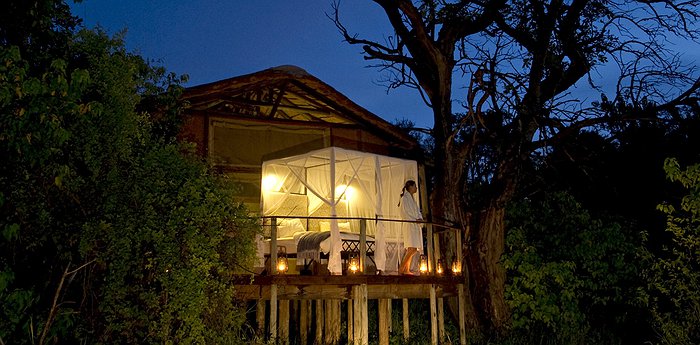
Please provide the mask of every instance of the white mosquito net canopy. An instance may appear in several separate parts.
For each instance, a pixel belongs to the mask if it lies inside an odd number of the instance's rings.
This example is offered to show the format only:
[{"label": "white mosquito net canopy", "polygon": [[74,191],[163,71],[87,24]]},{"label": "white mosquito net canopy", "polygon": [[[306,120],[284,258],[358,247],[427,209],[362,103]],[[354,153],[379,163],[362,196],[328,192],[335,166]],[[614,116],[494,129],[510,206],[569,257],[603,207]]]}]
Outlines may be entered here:
[{"label": "white mosquito net canopy", "polygon": [[[261,208],[263,217],[279,217],[287,220],[299,218],[305,231],[330,231],[330,250],[328,268],[332,274],[342,274],[342,268],[340,256],[341,244],[340,231],[360,233],[360,220],[355,218],[367,218],[367,234],[375,239],[374,259],[377,269],[395,271],[399,261],[398,248],[403,248],[402,222],[376,221],[375,219],[401,220],[401,213],[398,204],[402,188],[406,180],[417,180],[417,163],[414,161],[332,147],[328,147],[296,156],[266,161],[262,164],[262,189]],[[387,251],[387,246],[390,242],[396,250]],[[290,236],[278,231],[278,237]],[[329,217],[329,219],[307,218],[305,217]]]}]

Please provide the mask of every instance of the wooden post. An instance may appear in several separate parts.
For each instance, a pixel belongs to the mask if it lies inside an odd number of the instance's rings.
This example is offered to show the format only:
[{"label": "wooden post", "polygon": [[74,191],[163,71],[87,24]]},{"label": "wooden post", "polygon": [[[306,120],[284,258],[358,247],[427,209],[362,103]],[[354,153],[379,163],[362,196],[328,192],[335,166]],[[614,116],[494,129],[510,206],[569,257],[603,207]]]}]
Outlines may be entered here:
[{"label": "wooden post", "polygon": [[[434,257],[435,267],[437,267],[437,260],[441,259],[441,253],[439,241],[439,235],[440,234],[436,233],[433,236],[433,243],[437,245],[434,246],[434,254],[433,252]],[[450,268],[448,264],[446,264],[443,260],[443,271],[442,275],[445,275],[445,270],[451,269]],[[437,269],[436,269],[434,274],[437,275]]]},{"label": "wooden post", "polygon": [[438,317],[438,325],[439,341],[440,343],[444,343],[445,336],[444,319],[444,299],[441,297],[437,299]]},{"label": "wooden post", "polygon": [[256,312],[257,330],[257,334],[262,337],[265,333],[265,319],[266,301],[261,299],[256,302]]},{"label": "wooden post", "polygon": [[390,334],[393,333],[393,319],[392,306],[393,300],[391,299],[389,299],[388,308],[389,322],[388,326],[388,330]]},{"label": "wooden post", "polygon": [[462,250],[463,247],[462,242],[462,232],[459,228],[455,230],[456,234],[456,242],[457,246],[456,251],[457,258],[458,260],[459,270],[463,275],[463,264],[464,258]]},{"label": "wooden post", "polygon": [[323,319],[324,315],[323,306],[323,300],[316,300],[315,316],[316,322],[315,344],[322,344],[323,340]]},{"label": "wooden post", "polygon": [[300,341],[301,344],[306,345],[308,341],[309,317],[310,307],[310,300],[301,300],[300,303],[299,331]]},{"label": "wooden post", "polygon": [[352,285],[353,310],[354,317],[353,322],[353,336],[354,344],[357,345],[361,344],[362,329],[361,310],[361,296],[360,285]]},{"label": "wooden post", "polygon": [[278,336],[278,342],[281,344],[289,344],[289,332],[290,310],[290,305],[289,300],[279,300],[279,309],[278,318],[279,316],[278,325],[279,329]]},{"label": "wooden post", "polygon": [[355,345],[368,345],[368,313],[367,284],[362,284],[351,287],[353,291],[354,311],[354,337],[353,335]]},{"label": "wooden post", "polygon": [[431,284],[430,289],[430,302],[431,324],[431,345],[438,345],[438,327],[436,297],[436,288],[435,284]]},{"label": "wooden post", "polygon": [[341,300],[336,299],[330,301],[332,306],[332,319],[331,330],[333,340],[333,344],[338,344],[340,340],[341,330]]},{"label": "wooden post", "polygon": [[435,271],[434,269],[436,260],[435,262],[434,252],[435,248],[433,238],[433,227],[431,223],[428,223],[426,227],[427,229],[426,238],[427,236],[427,244],[428,272],[433,275],[435,275]]},{"label": "wooden post", "polygon": [[460,284],[456,287],[458,287],[458,294],[459,314],[458,318],[460,335],[460,345],[467,345],[466,332],[466,315],[465,317],[466,309],[466,300],[464,290],[464,284]]},{"label": "wooden post", "polygon": [[390,321],[389,314],[389,309],[388,305],[390,300],[386,299],[379,299],[378,304],[378,314],[379,323],[378,321],[379,335],[379,345],[389,345],[389,325]]},{"label": "wooden post", "polygon": [[362,340],[361,345],[368,345],[368,289],[367,284],[361,284],[362,293],[361,297],[362,303],[361,317],[363,321],[362,326]]},{"label": "wooden post", "polygon": [[277,268],[277,225],[276,218],[272,216],[271,221],[271,236],[269,254],[270,252],[270,258],[269,260],[271,269],[270,270],[271,274],[275,275],[274,274],[278,273]]},{"label": "wooden post", "polygon": [[277,339],[278,323],[277,316],[278,312],[277,293],[277,284],[272,284],[270,288],[270,339],[272,343],[276,343]]},{"label": "wooden post", "polygon": [[404,298],[402,301],[403,316],[403,336],[405,341],[408,341],[410,337],[409,316],[409,306],[408,299]]},{"label": "wooden post", "polygon": [[359,269],[362,273],[366,272],[366,266],[365,268],[366,262],[366,227],[367,229],[366,219],[360,219],[360,229],[359,258],[360,262],[359,263],[360,266]]},{"label": "wooden post", "polygon": [[333,345],[338,344],[340,337],[340,300],[326,300],[325,303],[326,310],[325,315],[325,344],[329,345]]},{"label": "wooden post", "polygon": [[[353,319],[354,303],[352,298],[347,300],[347,334],[348,344],[352,344],[354,341],[354,317]],[[353,297],[355,296],[350,296]]]}]

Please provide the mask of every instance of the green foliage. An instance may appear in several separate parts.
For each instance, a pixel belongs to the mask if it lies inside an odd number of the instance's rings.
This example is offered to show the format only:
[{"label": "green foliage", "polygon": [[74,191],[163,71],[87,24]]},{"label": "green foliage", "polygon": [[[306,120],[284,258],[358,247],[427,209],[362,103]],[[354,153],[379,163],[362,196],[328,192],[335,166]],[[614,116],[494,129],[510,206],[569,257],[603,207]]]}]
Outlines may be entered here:
[{"label": "green foliage", "polygon": [[545,194],[540,200],[527,199],[513,205],[509,217],[509,230],[506,240],[506,254],[503,261],[508,273],[506,299],[511,309],[513,330],[517,333],[539,336],[545,334],[551,343],[580,343],[582,335],[593,336],[589,330],[594,319],[600,319],[600,313],[606,312],[609,318],[621,315],[610,315],[615,305],[625,304],[626,286],[631,286],[638,269],[632,263],[636,253],[635,239],[625,234],[619,223],[594,218],[569,195],[564,193]]},{"label": "green foliage", "polygon": [[663,166],[670,181],[681,183],[686,190],[686,194],[676,203],[661,204],[657,208],[667,216],[667,230],[669,237],[659,254],[645,249],[643,258],[649,263],[649,267],[643,272],[648,284],[644,298],[652,311],[654,326],[659,336],[660,342],[664,344],[696,344],[700,342],[700,163],[682,169],[676,159],[667,159]]},{"label": "green foliage", "polygon": [[33,46],[13,46],[4,41],[0,51],[0,196],[0,342],[7,343],[235,343],[245,313],[232,299],[230,276],[236,265],[245,266],[253,253],[252,239],[257,228],[241,204],[233,200],[231,187],[211,174],[206,167],[175,142],[179,115],[178,96],[182,79],[150,65],[140,57],[126,51],[120,37],[108,37],[104,32],[84,30],[76,33],[64,30],[60,36],[66,40],[46,49]]}]

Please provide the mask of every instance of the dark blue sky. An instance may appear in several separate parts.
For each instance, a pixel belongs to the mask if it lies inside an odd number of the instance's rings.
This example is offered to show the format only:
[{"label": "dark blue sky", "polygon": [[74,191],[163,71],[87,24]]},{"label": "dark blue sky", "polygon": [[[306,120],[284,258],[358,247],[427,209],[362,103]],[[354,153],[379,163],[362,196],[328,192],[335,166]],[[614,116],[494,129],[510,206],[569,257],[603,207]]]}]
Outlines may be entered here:
[{"label": "dark blue sky", "polygon": [[[166,1],[144,0],[86,0],[80,4],[72,5],[74,14],[82,18],[87,27],[101,26],[112,34],[127,28],[126,41],[127,47],[147,58],[157,60],[171,72],[190,75],[188,86],[206,83],[282,65],[296,65],[329,84],[360,105],[389,121],[399,118],[409,118],[422,128],[432,126],[432,114],[415,90],[407,89],[392,90],[388,95],[385,87],[378,84],[382,76],[377,69],[367,68],[368,62],[362,58],[361,47],[347,45],[325,13],[331,11],[331,0],[274,0],[238,1],[211,0],[203,1],[180,0]],[[342,3],[342,17],[350,30],[381,40],[384,34],[391,32],[381,8],[371,2],[349,0]]]}]

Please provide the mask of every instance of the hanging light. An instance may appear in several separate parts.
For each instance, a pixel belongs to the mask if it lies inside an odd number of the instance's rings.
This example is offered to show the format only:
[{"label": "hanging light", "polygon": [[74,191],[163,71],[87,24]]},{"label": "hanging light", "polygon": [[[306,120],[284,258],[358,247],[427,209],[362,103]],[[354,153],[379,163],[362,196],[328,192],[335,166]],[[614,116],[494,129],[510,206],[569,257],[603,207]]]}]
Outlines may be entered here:
[{"label": "hanging light", "polygon": [[452,273],[455,275],[459,275],[461,272],[461,265],[460,261],[456,258],[454,258],[452,262]]},{"label": "hanging light", "polygon": [[442,259],[438,259],[437,261],[436,268],[436,274],[440,276],[444,274],[444,264]]},{"label": "hanging light", "polygon": [[348,266],[348,270],[350,273],[351,274],[355,274],[358,272],[359,268],[359,261],[357,255],[353,253],[350,258],[349,261]]},{"label": "hanging light", "polygon": [[271,174],[264,177],[263,176],[262,183],[262,187],[263,191],[278,191],[279,189],[278,182],[278,178],[274,175]]},{"label": "hanging light", "polygon": [[420,264],[419,269],[421,274],[425,274],[428,272],[428,268],[427,259],[426,255],[421,254],[420,257]]},{"label": "hanging light", "polygon": [[279,274],[285,274],[288,270],[288,262],[287,258],[286,249],[285,247],[279,247],[279,250],[277,254],[277,270]]},{"label": "hanging light", "polygon": [[338,185],[335,189],[335,195],[338,200],[342,200],[351,201],[354,197],[356,191],[353,187],[345,184],[341,184],[343,185]]}]

